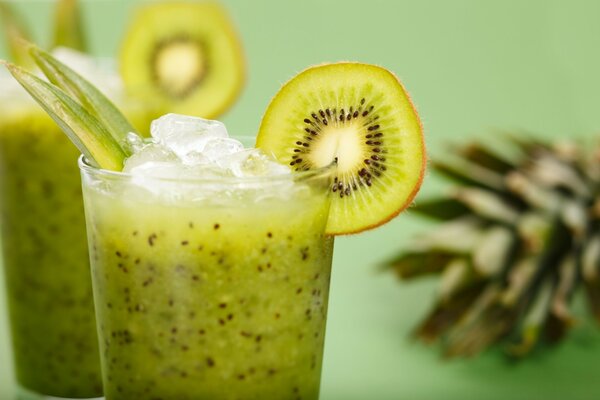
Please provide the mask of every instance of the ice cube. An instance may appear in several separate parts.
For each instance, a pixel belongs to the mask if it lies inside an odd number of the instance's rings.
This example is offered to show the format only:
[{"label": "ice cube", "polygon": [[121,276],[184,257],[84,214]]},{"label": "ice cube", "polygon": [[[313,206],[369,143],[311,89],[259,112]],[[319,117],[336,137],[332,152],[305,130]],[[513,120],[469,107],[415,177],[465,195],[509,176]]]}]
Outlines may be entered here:
[{"label": "ice cube", "polygon": [[280,164],[272,157],[258,149],[254,149],[256,150],[242,163],[240,172],[245,176],[273,176],[289,174],[291,171],[287,165]]},{"label": "ice cube", "polygon": [[[164,179],[181,179],[182,166],[180,164],[158,161],[149,161],[135,167],[129,171],[133,176]],[[149,183],[150,187],[155,184]],[[138,184],[143,181],[136,181]],[[144,183],[142,186],[146,186]]]},{"label": "ice cube", "polygon": [[233,176],[240,177],[244,176],[242,170],[242,164],[246,162],[246,160],[254,154],[258,150],[252,149],[245,150],[221,157],[215,160],[216,165],[217,165],[224,170],[229,171]]},{"label": "ice cube", "polygon": [[219,137],[226,138],[228,135],[225,125],[219,121],[212,120],[208,120],[196,117],[171,113],[163,116],[153,121],[151,125],[151,136],[161,141],[170,138],[171,136],[183,133],[193,133],[197,135],[204,135],[212,137]]},{"label": "ice cube", "polygon": [[187,167],[189,172],[190,177],[193,177],[200,180],[205,179],[210,179],[221,178],[230,176],[227,170],[225,170],[214,164],[202,164],[204,165],[189,166]]},{"label": "ice cube", "polygon": [[229,138],[207,138],[201,150],[197,150],[181,149],[177,155],[185,165],[193,166],[207,164],[214,164],[217,159],[243,150],[243,145],[237,140]]},{"label": "ice cube", "polygon": [[168,148],[173,152],[186,164],[191,165],[205,162],[204,158],[198,155],[203,152],[205,146],[211,139],[220,138],[228,138],[228,134],[224,124],[218,121],[208,120],[200,118],[176,114],[167,114],[152,122],[151,127],[151,135],[157,142]]},{"label": "ice cube", "polygon": [[206,143],[203,149],[202,154],[206,157],[212,161],[216,161],[220,158],[243,151],[244,147],[242,143],[237,140],[230,138],[213,138]]},{"label": "ice cube", "polygon": [[[148,192],[169,199],[178,199],[185,191],[179,181],[182,177],[182,172],[185,168],[176,155],[168,149],[159,144],[153,143],[149,143],[144,145],[140,150],[125,160],[123,171],[132,175],[132,182],[135,186],[131,188],[132,195],[136,195],[137,191],[142,189],[141,196]],[[163,182],[161,179],[167,179]]]},{"label": "ice cube", "polygon": [[279,163],[259,149],[249,149],[232,154],[232,155],[224,157],[217,160],[217,164],[223,168],[228,169],[235,177],[249,177],[272,176],[287,174],[291,172],[288,167]]},{"label": "ice cube", "polygon": [[210,164],[211,160],[202,153],[204,152],[192,151],[186,152],[188,153],[178,155],[179,160],[185,165],[192,166]]},{"label": "ice cube", "polygon": [[132,153],[137,153],[141,151],[144,147],[145,145],[143,138],[141,137],[137,134],[133,132],[128,132],[125,138],[125,147]]},{"label": "ice cube", "polygon": [[292,172],[290,168],[286,165],[284,165],[272,159],[268,159],[264,165],[264,169],[268,175],[274,176],[290,174]]},{"label": "ice cube", "polygon": [[145,145],[125,161],[124,165],[123,172],[134,174],[154,176],[152,172],[159,172],[160,167],[164,165],[166,169],[170,165],[180,165],[179,160],[173,152],[166,148],[158,144],[151,143]]}]

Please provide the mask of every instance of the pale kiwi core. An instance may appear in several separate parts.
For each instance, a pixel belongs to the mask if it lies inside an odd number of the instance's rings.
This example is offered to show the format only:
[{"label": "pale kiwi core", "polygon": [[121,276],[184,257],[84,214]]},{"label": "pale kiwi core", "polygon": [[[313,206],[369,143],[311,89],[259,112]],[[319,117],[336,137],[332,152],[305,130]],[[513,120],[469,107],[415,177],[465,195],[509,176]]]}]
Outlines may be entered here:
[{"label": "pale kiwi core", "polygon": [[343,173],[350,172],[356,168],[356,159],[362,160],[364,151],[359,137],[357,133],[360,128],[354,123],[339,127],[329,127],[323,130],[323,134],[316,141],[313,152],[309,154],[310,161],[317,167],[324,167],[337,160],[337,166],[339,173]]},{"label": "pale kiwi core", "polygon": [[176,97],[184,96],[200,84],[206,72],[206,60],[205,53],[201,45],[192,40],[175,40],[160,47],[155,54],[155,76],[160,85],[166,93]]}]

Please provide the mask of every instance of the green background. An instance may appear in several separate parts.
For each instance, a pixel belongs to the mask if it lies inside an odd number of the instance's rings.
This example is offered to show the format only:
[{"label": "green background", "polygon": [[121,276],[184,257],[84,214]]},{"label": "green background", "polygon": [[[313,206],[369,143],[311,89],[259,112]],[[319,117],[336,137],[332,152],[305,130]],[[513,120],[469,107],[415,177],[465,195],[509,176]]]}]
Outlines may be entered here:
[{"label": "green background", "polygon": [[[225,2],[238,25],[246,50],[249,71],[247,84],[239,102],[223,118],[232,133],[254,134],[267,103],[283,82],[307,66],[327,61],[354,60],[383,65],[398,74],[411,94],[424,123],[430,154],[441,155],[447,143],[475,137],[485,140],[498,128],[531,131],[555,138],[582,137],[595,144],[600,121],[600,1],[482,1],[478,0],[402,1],[365,0],[323,1],[229,0]],[[411,234],[427,226],[408,212],[380,229],[355,236],[338,238],[336,246],[322,387],[322,400],[451,399],[600,399],[600,335],[590,321],[582,320],[565,344],[518,364],[510,364],[496,350],[468,361],[441,361],[438,353],[407,338],[411,329],[428,308],[435,286],[432,280],[407,285],[399,284],[391,274],[378,272],[377,265],[407,243]],[[98,54],[114,54],[132,1],[89,1],[84,15],[90,27],[93,50]],[[0,400],[12,399],[13,384],[3,296],[0,300]],[[34,25],[37,38],[43,43],[49,31],[50,2],[17,1]],[[428,175],[421,196],[425,197],[441,191],[442,184]],[[0,46],[0,55],[7,55]]]}]

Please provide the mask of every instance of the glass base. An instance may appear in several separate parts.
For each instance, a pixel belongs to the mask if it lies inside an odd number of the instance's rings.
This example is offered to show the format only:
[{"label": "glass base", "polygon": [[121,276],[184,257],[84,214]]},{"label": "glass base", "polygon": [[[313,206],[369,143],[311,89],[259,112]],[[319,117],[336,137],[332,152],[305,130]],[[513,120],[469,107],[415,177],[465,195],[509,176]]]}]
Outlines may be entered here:
[{"label": "glass base", "polygon": [[16,396],[14,400],[104,400],[104,397],[98,397],[81,399],[81,398],[77,399],[71,398],[57,397],[45,395],[37,393],[25,388],[18,385],[17,387]]}]

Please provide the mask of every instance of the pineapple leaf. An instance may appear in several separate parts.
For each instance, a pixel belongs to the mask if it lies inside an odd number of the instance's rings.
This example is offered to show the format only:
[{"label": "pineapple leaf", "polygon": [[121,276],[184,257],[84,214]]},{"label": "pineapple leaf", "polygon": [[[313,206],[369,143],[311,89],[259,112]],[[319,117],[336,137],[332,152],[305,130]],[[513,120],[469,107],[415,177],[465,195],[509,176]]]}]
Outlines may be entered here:
[{"label": "pineapple leaf", "polygon": [[112,102],[94,86],[84,78],[49,54],[38,48],[32,45],[30,51],[31,55],[46,77],[54,84],[74,98],[77,99],[86,110],[103,124],[118,144],[123,145],[127,133],[136,131],[131,124]]},{"label": "pineapple leaf", "polygon": [[81,15],[79,5],[77,0],[58,0],[56,5],[54,29],[53,47],[68,47],[83,52],[87,50],[84,26]]},{"label": "pineapple leaf", "polygon": [[471,188],[463,187],[457,189],[454,197],[470,209],[476,214],[484,218],[494,221],[512,225],[515,224],[519,216],[519,210],[505,199],[494,192],[477,188]]},{"label": "pineapple leaf", "polygon": [[600,282],[600,233],[596,233],[589,238],[582,255],[581,262],[582,274],[584,281],[591,284],[596,281]]},{"label": "pineapple leaf", "polygon": [[431,164],[436,171],[460,184],[465,185],[474,186],[491,189],[496,191],[500,191],[504,190],[504,181],[502,175],[488,169],[468,161],[450,157],[444,161],[433,161]]},{"label": "pineapple leaf", "polygon": [[16,65],[4,63],[8,70],[14,77],[53,119],[90,162],[99,168],[121,171],[125,155],[124,151],[102,124],[82,106],[54,85],[44,81]]},{"label": "pineapple leaf", "polygon": [[569,302],[574,292],[575,287],[578,282],[578,267],[575,254],[569,254],[563,261],[560,267],[557,288],[552,299],[551,308],[551,314],[558,320],[567,325],[572,325],[574,322],[574,318],[570,310]]},{"label": "pineapple leaf", "polygon": [[551,313],[548,317],[545,325],[544,334],[544,338],[551,344],[555,344],[562,340],[566,335],[568,331],[571,327],[575,325],[575,319],[565,320],[558,318],[555,314]]},{"label": "pineapple leaf", "polygon": [[529,353],[537,343],[548,315],[552,298],[554,284],[550,280],[546,280],[542,285],[536,297],[529,307],[520,327],[520,341],[509,346],[507,350],[513,356],[522,357]]},{"label": "pineapple leaf", "polygon": [[469,210],[465,205],[453,198],[440,198],[430,200],[420,201],[410,208],[410,211],[420,214],[424,216],[439,220],[450,220],[461,217],[468,214]]},{"label": "pineapple leaf", "polygon": [[440,272],[454,256],[453,254],[442,251],[429,251],[424,253],[410,252],[406,253],[386,263],[386,265],[394,269],[399,277],[403,279],[408,279],[425,275],[434,274]]},{"label": "pineapple leaf", "polygon": [[527,132],[521,132],[517,133],[511,132],[504,132],[504,136],[512,143],[516,145],[524,154],[528,156],[532,156],[536,154],[542,152],[551,151],[551,147],[546,143],[534,137],[531,133]]},{"label": "pineapple leaf", "polygon": [[545,188],[540,185],[521,172],[514,171],[507,174],[506,179],[507,188],[521,199],[532,207],[546,211],[548,213],[553,214],[557,211],[564,199],[564,196],[559,192]]},{"label": "pineapple leaf", "polygon": [[498,276],[510,260],[515,244],[515,239],[514,235],[508,228],[501,226],[495,226],[490,228],[482,235],[478,244],[475,248],[472,255],[473,263],[475,270],[484,277],[491,277]]},{"label": "pineapple leaf", "polygon": [[5,39],[11,59],[18,64],[27,67],[31,66],[32,61],[23,45],[23,40],[29,40],[30,36],[28,29],[24,21],[17,15],[8,2],[4,1],[0,1],[0,24],[3,28]]},{"label": "pineapple leaf", "polygon": [[528,176],[539,184],[547,188],[554,189],[565,189],[570,191],[580,197],[590,197],[590,190],[582,178],[579,172],[566,162],[559,159],[554,154],[544,154],[532,162],[528,163],[526,170]]},{"label": "pineapple leaf", "polygon": [[510,330],[519,313],[519,309],[512,307],[507,307],[500,302],[500,298],[501,292],[499,286],[492,285],[487,287],[475,301],[471,305],[463,317],[452,329],[449,333],[445,345],[444,355],[447,357],[455,357],[459,356],[468,357],[473,356],[482,350],[506,335]]},{"label": "pineapple leaf", "polygon": [[515,165],[483,144],[479,143],[472,143],[459,150],[459,154],[466,159],[484,168],[500,174],[504,174],[516,167]]},{"label": "pineapple leaf", "polygon": [[584,285],[588,300],[591,311],[596,320],[600,323],[600,279],[597,279],[593,281],[587,281]]},{"label": "pineapple leaf", "polygon": [[600,322],[600,233],[596,233],[589,239],[587,244],[583,251],[581,262],[582,275],[585,289],[589,304],[591,310],[596,319]]},{"label": "pineapple leaf", "polygon": [[524,248],[527,252],[532,253],[538,252],[542,250],[551,232],[552,224],[545,213],[534,211],[528,211],[523,213],[522,213],[516,225],[516,230],[519,237],[522,240]]},{"label": "pineapple leaf", "polygon": [[437,340],[457,323],[471,306],[475,300],[481,293],[484,285],[471,285],[455,293],[449,298],[444,301],[438,302],[421,324],[417,328],[414,333],[415,337],[427,343],[433,342]]},{"label": "pineapple leaf", "polygon": [[520,303],[522,303],[527,294],[527,290],[531,287],[535,280],[537,268],[539,262],[536,257],[531,256],[526,258],[519,260],[511,270],[508,276],[508,287],[502,291],[500,298],[500,302],[507,307],[511,307]]},{"label": "pineapple leaf", "polygon": [[418,235],[415,239],[411,250],[420,252],[431,251],[442,251],[454,254],[466,254],[472,251],[474,247],[477,243],[485,225],[485,222],[473,216],[469,216],[460,218],[441,224],[436,230]]},{"label": "pineapple leaf", "polygon": [[467,259],[463,258],[456,258],[449,262],[445,267],[441,275],[440,283],[438,289],[438,298],[443,302],[451,298],[457,292],[481,279],[475,272]]},{"label": "pineapple leaf", "polygon": [[580,239],[585,235],[588,228],[588,218],[585,205],[578,201],[570,200],[565,202],[560,211],[560,215],[562,220],[565,225],[571,232],[575,238]]}]

